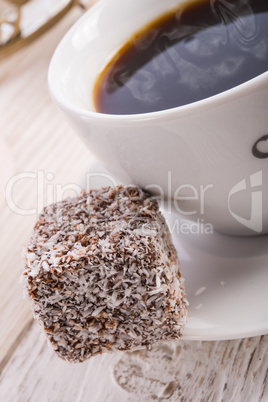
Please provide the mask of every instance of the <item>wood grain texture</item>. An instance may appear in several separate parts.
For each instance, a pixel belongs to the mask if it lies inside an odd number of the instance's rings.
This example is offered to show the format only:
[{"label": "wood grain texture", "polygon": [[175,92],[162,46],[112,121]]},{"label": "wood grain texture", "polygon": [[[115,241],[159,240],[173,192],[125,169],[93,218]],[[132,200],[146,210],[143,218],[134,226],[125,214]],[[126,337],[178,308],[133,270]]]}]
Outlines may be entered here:
[{"label": "wood grain texture", "polygon": [[[53,193],[48,189],[55,189],[57,185],[64,190],[76,183],[80,183],[92,160],[91,156],[82,143],[67,124],[63,116],[57,109],[50,98],[47,86],[47,70],[52,54],[60,39],[82,12],[78,9],[74,9],[53,29],[29,46],[22,49],[8,58],[0,61],[0,145],[4,142],[5,148],[1,147],[2,154],[1,158],[6,158],[6,163],[1,164],[0,176],[1,180],[5,179],[5,185],[12,185],[7,192],[11,194],[6,204],[0,203],[0,358],[0,372],[4,366],[28,325],[32,317],[28,304],[22,297],[22,287],[20,283],[22,249],[29,237],[38,212],[43,204],[53,201]],[[32,208],[36,213],[27,214]],[[37,179],[31,179],[29,175],[34,175]],[[74,194],[69,189],[69,195]],[[16,178],[16,174],[23,175]]]},{"label": "wood grain texture", "polygon": [[20,401],[24,402],[29,401],[51,402],[68,401],[102,401],[126,401],[129,394],[116,384],[113,375],[113,368],[122,354],[105,355],[95,357],[88,361],[80,364],[71,364],[59,359],[48,346],[46,340],[40,335],[40,331],[36,322],[31,328],[28,334],[21,343],[5,368],[0,379],[0,390],[1,400],[8,402]]},{"label": "wood grain texture", "polygon": [[128,353],[106,354],[92,358],[88,361],[80,364],[70,364],[59,359],[48,345],[44,337],[40,335],[38,324],[34,323],[12,356],[5,368],[0,379],[0,394],[3,401],[37,401],[116,402],[125,401],[138,402],[147,401],[214,402],[266,402],[268,398],[267,376],[268,362],[268,336],[257,337],[240,340],[213,342],[177,341],[154,346],[151,351],[144,350]]},{"label": "wood grain texture", "polygon": [[[82,182],[93,158],[70,128],[49,97],[46,78],[48,65],[53,52],[60,39],[82,12],[75,8],[55,27],[29,46],[0,62],[0,139],[1,161],[6,160],[6,164],[0,164],[0,177],[8,185],[16,174],[26,173],[36,175],[43,184],[37,185],[38,180],[28,178],[15,181],[12,187],[12,193],[6,204],[0,202],[0,396],[0,402],[73,401],[107,402],[164,400],[192,402],[205,401],[268,402],[268,336],[233,341],[213,342],[198,342],[182,341],[154,347],[152,351],[98,356],[82,364],[72,365],[60,360],[47,345],[46,341],[40,334],[38,325],[33,322],[29,306],[22,296],[22,286],[20,282],[22,249],[29,237],[38,212],[42,204],[54,201],[56,188],[68,190],[64,195],[73,194],[78,184]],[[36,209],[35,213],[26,214],[31,209]],[[14,212],[14,206],[20,210]]]},{"label": "wood grain texture", "polygon": [[115,368],[115,376],[120,386],[131,394],[149,401],[157,400],[184,401],[201,401],[205,402],[212,401],[267,401],[268,336],[240,340],[213,342],[182,341],[156,346],[150,351],[142,351],[124,355]]}]

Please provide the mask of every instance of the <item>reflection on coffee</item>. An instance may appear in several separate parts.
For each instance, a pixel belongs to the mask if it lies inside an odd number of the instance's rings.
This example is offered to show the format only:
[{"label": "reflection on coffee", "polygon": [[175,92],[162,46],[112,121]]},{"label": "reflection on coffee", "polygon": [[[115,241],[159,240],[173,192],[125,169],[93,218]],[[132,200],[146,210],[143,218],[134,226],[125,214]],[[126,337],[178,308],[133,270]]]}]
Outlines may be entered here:
[{"label": "reflection on coffee", "polygon": [[268,0],[192,0],[149,24],[133,36],[119,51],[98,77],[93,93],[93,99],[96,111],[103,113],[116,114],[131,114],[144,113],[167,109],[191,103],[211,96],[232,88],[261,74],[268,70]]}]

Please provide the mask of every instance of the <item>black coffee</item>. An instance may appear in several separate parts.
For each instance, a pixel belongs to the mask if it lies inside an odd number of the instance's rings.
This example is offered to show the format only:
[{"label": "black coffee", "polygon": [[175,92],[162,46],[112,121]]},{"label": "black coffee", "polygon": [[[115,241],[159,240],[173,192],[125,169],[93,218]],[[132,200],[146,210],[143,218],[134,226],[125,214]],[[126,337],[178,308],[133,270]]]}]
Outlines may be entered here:
[{"label": "black coffee", "polygon": [[93,94],[96,111],[111,114],[131,114],[144,113],[171,108],[191,103],[206,98],[234,87],[259,75],[268,70],[268,0],[196,0],[186,3],[171,13],[165,15],[154,21],[134,35],[121,49],[98,77]]}]

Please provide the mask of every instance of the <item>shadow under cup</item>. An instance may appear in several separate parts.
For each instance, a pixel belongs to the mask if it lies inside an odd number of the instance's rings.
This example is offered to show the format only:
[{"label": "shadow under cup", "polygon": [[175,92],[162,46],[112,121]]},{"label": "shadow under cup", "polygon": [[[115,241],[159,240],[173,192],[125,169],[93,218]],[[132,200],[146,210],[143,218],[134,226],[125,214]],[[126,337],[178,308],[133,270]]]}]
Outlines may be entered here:
[{"label": "shadow under cup", "polygon": [[184,218],[211,225],[211,229],[235,235],[256,235],[268,233],[268,72],[226,91],[203,100],[182,106],[156,112],[127,115],[114,115],[95,112],[92,102],[93,87],[99,74],[113,55],[131,35],[159,15],[183,2],[178,0],[138,0],[127,2],[120,0],[102,0],[89,10],[70,30],[65,36],[54,53],[49,70],[48,78],[50,91],[52,96],[71,124],[91,151],[111,174],[125,183],[135,183],[158,197],[160,201],[168,200],[168,208]]}]

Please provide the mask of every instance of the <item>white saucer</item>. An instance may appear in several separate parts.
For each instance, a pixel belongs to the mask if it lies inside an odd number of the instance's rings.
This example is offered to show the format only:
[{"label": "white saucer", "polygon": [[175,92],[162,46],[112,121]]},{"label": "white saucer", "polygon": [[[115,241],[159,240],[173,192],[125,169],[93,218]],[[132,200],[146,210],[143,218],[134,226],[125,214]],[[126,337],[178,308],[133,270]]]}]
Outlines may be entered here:
[{"label": "white saucer", "polygon": [[[183,334],[183,339],[204,340],[215,340],[239,338],[260,335],[268,333],[268,236],[264,236],[247,238],[226,236],[218,233],[209,234],[201,233],[205,226],[202,222],[192,228],[195,233],[187,233],[187,228],[191,228],[191,223],[185,221],[184,232],[172,231],[173,240],[180,259],[182,274],[185,279],[185,285],[189,306],[189,311],[187,324]],[[181,229],[183,222],[178,216],[163,213],[173,228],[176,218],[180,223]]]},{"label": "white saucer", "polygon": [[[162,210],[171,230],[174,243],[180,259],[182,274],[185,279],[185,287],[189,304],[188,320],[183,333],[183,339],[200,340],[217,340],[241,338],[260,335],[268,333],[268,236],[246,237],[234,237],[221,234],[216,232],[208,234],[204,233],[207,229],[203,221],[193,227],[191,222],[182,220],[178,215]],[[117,184],[117,181],[98,164],[94,163],[89,170],[90,178],[87,182],[90,188],[97,188],[103,186]],[[88,187],[84,182],[84,187]]]}]

